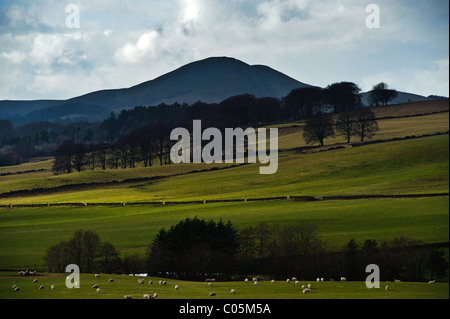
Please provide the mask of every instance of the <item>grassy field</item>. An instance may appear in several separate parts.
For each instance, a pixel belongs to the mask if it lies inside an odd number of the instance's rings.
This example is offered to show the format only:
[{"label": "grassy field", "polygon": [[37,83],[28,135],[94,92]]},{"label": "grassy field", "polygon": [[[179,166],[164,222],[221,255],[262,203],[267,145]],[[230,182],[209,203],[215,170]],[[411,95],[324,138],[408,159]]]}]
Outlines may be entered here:
[{"label": "grassy field", "polygon": [[427,243],[448,242],[449,208],[448,197],[431,198],[376,200],[364,200],[305,202],[278,201],[236,203],[219,203],[192,205],[179,205],[155,207],[144,206],[67,208],[63,207],[15,209],[0,209],[0,269],[7,269],[15,265],[43,265],[42,257],[49,246],[68,239],[79,229],[88,229],[95,230],[103,241],[111,242],[125,256],[135,253],[143,254],[160,228],[167,228],[188,217],[196,217],[207,220],[229,220],[239,229],[263,222],[282,224],[287,224],[299,221],[309,221],[317,224],[319,236],[332,249],[340,250],[352,238],[361,243],[366,239],[374,239],[380,242],[401,236],[418,239]]},{"label": "grassy field", "polygon": [[[138,279],[143,277],[116,275],[102,275],[101,278],[96,278],[92,275],[80,275],[80,289],[67,289],[65,285],[65,274],[54,274],[32,277],[19,277],[6,273],[0,273],[0,299],[123,299],[125,295],[129,295],[134,299],[143,299],[144,294],[158,294],[157,299],[247,299],[449,299],[449,283],[443,283],[430,284],[426,283],[380,282],[380,289],[368,289],[364,282],[354,282],[326,281],[320,282],[302,281],[297,286],[294,282],[278,281],[272,284],[270,280],[260,280],[258,286],[254,285],[250,278],[250,282],[245,284],[243,280],[231,282],[215,282],[211,288],[206,282],[195,282],[166,279],[167,285],[159,285],[160,278],[145,277],[145,284],[138,284]],[[311,284],[311,293],[303,294],[301,286]],[[97,283],[103,293],[98,293],[91,287]],[[14,292],[12,288],[13,285],[20,286],[20,291]],[[216,292],[216,297],[209,297],[209,292]],[[390,286],[388,292],[384,289],[386,285]],[[44,289],[39,290],[39,285],[44,285]],[[55,286],[55,290],[50,289],[51,284]],[[114,278],[114,282],[110,283],[109,278]],[[235,289],[235,294],[231,294],[231,289]],[[179,286],[179,290],[175,290],[175,285]],[[38,283],[31,283],[36,278]],[[150,279],[153,283],[149,284]]]},{"label": "grassy field", "polygon": [[[320,152],[321,148],[299,151],[295,149],[304,146],[301,136],[302,122],[280,125],[280,151],[278,172],[273,175],[259,175],[259,164],[236,165],[214,164],[188,164],[102,171],[98,170],[54,176],[51,171],[52,160],[43,160],[12,167],[1,167],[0,173],[17,173],[0,176],[0,193],[22,190],[51,189],[49,193],[37,192],[26,196],[0,197],[0,205],[39,203],[85,202],[89,203],[234,199],[282,196],[383,195],[422,194],[421,198],[346,200],[331,200],[308,202],[298,202],[290,200],[196,204],[107,207],[103,206],[93,207],[0,208],[0,270],[43,264],[43,256],[49,246],[70,238],[76,230],[91,229],[98,233],[102,241],[108,241],[120,250],[122,257],[137,253],[143,254],[160,228],[168,228],[187,217],[231,221],[238,230],[263,222],[282,225],[307,220],[316,224],[321,239],[330,250],[341,250],[351,238],[360,243],[367,239],[374,239],[379,243],[403,236],[429,243],[449,242],[449,134],[385,142],[349,148],[342,148]],[[98,294],[90,288],[96,282],[92,275],[84,275],[82,289],[64,289],[64,275],[48,274],[38,278],[47,288],[40,290],[27,278],[4,272],[0,274],[0,298],[122,298],[125,293],[141,300],[142,294],[157,292],[163,298],[199,299],[207,298],[210,290],[205,283],[179,282],[180,290],[173,289],[175,282],[170,280],[167,286],[137,285],[136,277],[119,276],[112,285],[102,278],[102,295]],[[321,298],[332,299],[353,298],[424,299],[448,298],[448,282],[431,285],[423,283],[389,283],[391,290],[367,289],[362,282],[325,282],[314,288],[312,294],[303,295],[299,287],[281,282],[275,286],[264,280],[259,287],[238,282],[217,283],[214,289],[218,298],[294,298]],[[448,100],[444,101],[376,108],[377,116],[382,117],[393,115],[402,117],[379,120],[380,130],[374,139],[381,141],[404,137],[448,132]],[[326,141],[327,147],[343,146],[345,141],[340,137]],[[20,293],[14,293],[10,287],[15,284],[21,287]],[[445,111],[445,112],[411,117],[402,116]],[[426,194],[448,194],[430,198]],[[236,296],[229,293],[231,288],[237,289]],[[55,291],[48,289],[51,284],[58,286]],[[74,187],[59,189],[69,184]]]}]

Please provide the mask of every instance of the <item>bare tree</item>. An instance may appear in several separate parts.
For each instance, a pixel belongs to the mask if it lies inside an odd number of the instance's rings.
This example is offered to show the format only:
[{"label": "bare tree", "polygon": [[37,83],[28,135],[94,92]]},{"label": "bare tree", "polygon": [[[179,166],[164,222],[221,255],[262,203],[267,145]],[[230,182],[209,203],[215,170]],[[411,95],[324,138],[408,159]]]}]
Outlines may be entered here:
[{"label": "bare tree", "polygon": [[376,133],[379,129],[378,124],[376,120],[375,115],[369,108],[361,108],[354,111],[355,119],[355,132],[360,138],[361,142],[363,142],[365,138],[372,138]]},{"label": "bare tree", "polygon": [[322,146],[324,145],[324,139],[330,137],[335,137],[334,124],[333,119],[331,114],[321,114],[323,115],[318,115],[311,118],[306,121],[306,125],[304,126],[303,137],[305,141],[308,145],[318,143]]}]

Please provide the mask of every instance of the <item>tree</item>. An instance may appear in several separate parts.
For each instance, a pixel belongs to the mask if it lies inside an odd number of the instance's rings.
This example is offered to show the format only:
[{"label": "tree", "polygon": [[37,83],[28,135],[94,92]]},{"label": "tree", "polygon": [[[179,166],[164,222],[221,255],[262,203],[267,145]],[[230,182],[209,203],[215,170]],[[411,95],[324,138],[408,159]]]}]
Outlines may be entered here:
[{"label": "tree", "polygon": [[351,136],[355,134],[355,125],[356,127],[355,119],[355,115],[353,111],[346,111],[348,112],[344,112],[340,113],[337,119],[335,124],[336,130],[339,133],[345,136],[347,140],[347,143],[350,143],[351,137]]},{"label": "tree", "polygon": [[389,89],[387,84],[383,82],[382,82],[373,86],[371,91],[369,93],[369,101],[376,106],[382,105],[386,105],[388,104],[390,100],[394,99],[398,94],[396,90]]},{"label": "tree", "polygon": [[72,141],[65,141],[59,145],[56,151],[56,155],[52,169],[55,173],[59,173],[63,172],[70,173],[72,172],[72,161],[75,154],[75,143]]},{"label": "tree", "polygon": [[[188,277],[193,276],[197,273],[204,273],[208,272],[210,264],[214,264],[214,259],[220,256],[227,256],[230,258],[236,254],[239,246],[237,239],[237,232],[229,221],[226,225],[221,221],[217,222],[188,218],[173,226],[168,231],[161,229],[157,235],[149,248],[148,261],[149,273],[168,272],[176,273],[179,276]],[[219,269],[215,269],[214,272],[219,272]]]},{"label": "tree", "polygon": [[378,124],[375,118],[375,114],[368,108],[361,108],[353,111],[355,120],[355,134],[360,137],[361,142],[363,142],[365,138],[372,138],[376,133],[379,129]]},{"label": "tree", "polygon": [[105,242],[101,244],[99,251],[99,255],[100,259],[99,262],[99,266],[102,271],[102,272],[109,273],[118,268],[120,263],[119,251],[117,251],[115,247],[110,243],[109,242]]},{"label": "tree", "polygon": [[73,145],[73,167],[79,172],[81,172],[82,168],[85,163],[86,150],[86,146],[82,143],[77,143]]},{"label": "tree", "polygon": [[304,87],[302,88],[294,89],[284,99],[286,106],[295,119],[303,118],[312,116],[315,108],[320,108],[323,98],[323,90],[318,87]]},{"label": "tree", "polygon": [[334,112],[338,113],[354,109],[361,105],[361,101],[360,94],[361,90],[355,83],[349,82],[339,82],[327,86],[324,91],[324,103],[328,104],[334,108]]},{"label": "tree", "polygon": [[330,137],[334,137],[335,133],[334,128],[334,124],[332,116],[329,114],[320,114],[322,115],[317,115],[307,120],[303,132],[303,137],[305,141],[308,145],[316,143],[320,143],[321,146],[324,146],[324,139]]}]

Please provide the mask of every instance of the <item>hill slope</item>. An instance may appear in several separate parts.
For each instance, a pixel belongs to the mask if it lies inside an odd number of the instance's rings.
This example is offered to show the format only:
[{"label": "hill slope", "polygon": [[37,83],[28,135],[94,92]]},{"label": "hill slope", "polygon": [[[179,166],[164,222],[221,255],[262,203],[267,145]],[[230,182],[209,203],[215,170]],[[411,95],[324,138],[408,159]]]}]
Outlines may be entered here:
[{"label": "hill slope", "polygon": [[[36,101],[0,101],[0,117],[11,118],[17,123],[41,120],[59,121],[73,117],[77,120],[94,116],[100,113],[107,114],[112,110],[118,110],[129,107],[157,105],[161,103],[171,104],[177,102],[191,104],[200,100],[209,103],[219,102],[231,96],[242,94],[252,94],[258,97],[271,97],[280,98],[288,94],[292,89],[309,86],[266,66],[259,65],[251,66],[234,58],[220,57],[214,57],[188,64],[155,79],[129,88],[98,91],[63,101],[47,103]],[[77,105],[77,111],[73,110],[73,105]]]}]

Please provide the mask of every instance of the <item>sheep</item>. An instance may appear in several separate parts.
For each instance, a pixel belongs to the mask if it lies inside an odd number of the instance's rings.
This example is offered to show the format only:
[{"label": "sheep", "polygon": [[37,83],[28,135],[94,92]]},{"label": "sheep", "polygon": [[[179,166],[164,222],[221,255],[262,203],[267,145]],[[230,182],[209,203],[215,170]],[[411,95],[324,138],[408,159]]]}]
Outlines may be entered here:
[{"label": "sheep", "polygon": [[114,280],[115,279],[111,278],[109,280],[110,283],[114,282]]},{"label": "sheep", "polygon": [[390,287],[387,285],[385,287],[386,292],[387,291],[388,291]]},{"label": "sheep", "polygon": [[153,282],[151,279],[149,282],[150,285],[154,283]]},{"label": "sheep", "polygon": [[18,287],[14,284],[12,287],[12,289],[16,289],[14,288]]},{"label": "sheep", "polygon": [[177,285],[175,285],[175,290],[178,290],[179,288],[179,286]]},{"label": "sheep", "polygon": [[320,280],[322,283],[324,280],[323,276]]},{"label": "sheep", "polygon": [[143,299],[150,299],[150,295],[146,294],[144,294],[143,297]]},{"label": "sheep", "polygon": [[231,293],[234,294],[235,294],[235,289],[231,289]]},{"label": "sheep", "polygon": [[210,297],[215,296],[216,296],[216,293],[214,292],[210,292],[209,295]]},{"label": "sheep", "polygon": [[258,286],[260,284],[258,283],[260,282],[256,281],[255,280],[254,285]]},{"label": "sheep", "polygon": [[40,290],[44,289],[44,285],[42,285],[39,287],[39,291]]},{"label": "sheep", "polygon": [[301,289],[302,288],[303,291],[305,289],[305,285],[302,285]]},{"label": "sheep", "polygon": [[134,299],[129,295],[125,295],[124,298],[125,299]]},{"label": "sheep", "polygon": [[398,279],[394,279],[394,282],[400,282],[402,281]]},{"label": "sheep", "polygon": [[144,284],[144,279],[138,279],[138,284]]},{"label": "sheep", "polygon": [[295,284],[298,285],[301,283],[297,280],[296,282],[295,280]]},{"label": "sheep", "polygon": [[156,293],[154,293],[153,297],[156,299],[158,296],[158,294]]},{"label": "sheep", "polygon": [[98,293],[102,293],[102,290],[99,288],[97,288],[96,292]]},{"label": "sheep", "polygon": [[159,284],[162,285],[162,280],[159,280]]},{"label": "sheep", "polygon": [[306,288],[304,289],[303,290],[303,294],[310,293],[311,293],[311,289],[310,288]]},{"label": "sheep", "polygon": [[14,290],[14,292],[18,292],[20,289],[20,287],[15,287]]},{"label": "sheep", "polygon": [[248,278],[245,278],[244,282],[247,283],[249,282]]},{"label": "sheep", "polygon": [[162,285],[166,285],[167,283],[168,282],[164,281],[163,280]]},{"label": "sheep", "polygon": [[252,278],[253,281],[257,281],[259,279],[255,277]]},{"label": "sheep", "polygon": [[208,282],[208,286],[211,287],[214,285],[210,282]]},{"label": "sheep", "polygon": [[340,280],[342,281],[346,281],[348,280],[344,277],[341,277]]},{"label": "sheep", "polygon": [[437,281],[433,280],[428,282],[430,283],[428,284],[433,284]]},{"label": "sheep", "polygon": [[51,289],[54,290],[55,290],[55,286],[53,285],[51,285]]},{"label": "sheep", "polygon": [[99,287],[99,285],[98,284],[94,284],[92,287],[92,289],[100,288]]},{"label": "sheep", "polygon": [[95,274],[95,278],[101,278],[101,276],[99,274]]},{"label": "sheep", "polygon": [[320,282],[320,278],[316,278],[316,282]]},{"label": "sheep", "polygon": [[271,283],[274,284],[277,282],[275,280],[271,280]]},{"label": "sheep", "polygon": [[297,278],[296,277],[292,277],[292,281],[295,281],[293,282],[297,281]]},{"label": "sheep", "polygon": [[308,284],[307,287],[309,289],[311,289],[311,284]]},{"label": "sheep", "polygon": [[287,280],[286,278],[286,282],[289,283],[290,281],[289,277]]},{"label": "sheep", "polygon": [[38,279],[34,279],[32,283],[37,283],[38,281]]},{"label": "sheep", "polygon": [[216,278],[211,278],[210,280],[213,282],[217,281],[216,280]]}]

